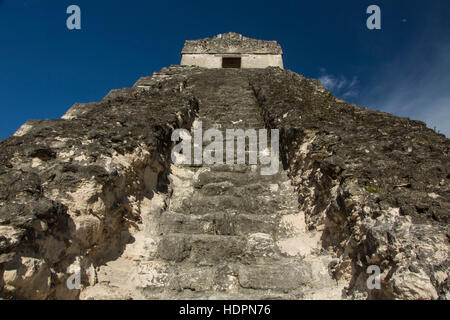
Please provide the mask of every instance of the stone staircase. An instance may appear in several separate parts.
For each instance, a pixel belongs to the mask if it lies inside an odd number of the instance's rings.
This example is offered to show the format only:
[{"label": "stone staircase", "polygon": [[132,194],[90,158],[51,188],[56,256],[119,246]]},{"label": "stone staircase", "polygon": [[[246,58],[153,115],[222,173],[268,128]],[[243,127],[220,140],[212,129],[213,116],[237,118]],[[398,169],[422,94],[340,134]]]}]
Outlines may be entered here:
[{"label": "stone staircase", "polygon": [[[281,164],[278,175],[262,176],[260,172],[261,165],[236,164],[232,165],[172,165],[168,196],[156,193],[147,211],[143,213],[143,223],[134,233],[121,257],[102,266],[96,272],[96,284],[83,290],[80,299],[325,299],[342,299],[343,286],[330,277],[327,266],[335,259],[331,254],[323,251],[320,246],[320,233],[306,231],[303,213],[298,210],[298,196]],[[222,130],[236,128],[264,129],[264,125],[257,102],[246,78],[239,70],[222,70],[211,72],[209,77],[199,77],[187,85],[186,90],[191,90],[200,103],[197,121],[202,121],[203,129],[216,128]]]}]

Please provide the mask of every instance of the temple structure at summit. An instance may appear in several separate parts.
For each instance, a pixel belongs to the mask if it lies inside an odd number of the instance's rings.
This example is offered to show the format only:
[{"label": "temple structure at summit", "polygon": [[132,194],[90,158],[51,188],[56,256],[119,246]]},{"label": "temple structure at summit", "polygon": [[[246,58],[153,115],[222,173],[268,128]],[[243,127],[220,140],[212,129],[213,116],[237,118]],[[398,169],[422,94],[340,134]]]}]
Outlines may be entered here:
[{"label": "temple structure at summit", "polygon": [[275,41],[269,41],[252,39],[236,33],[231,32],[224,34],[220,34],[211,39],[209,38],[198,40],[190,40],[186,41],[182,54],[181,65],[196,66],[208,68],[255,68],[278,67],[283,68],[283,53],[280,45]]}]

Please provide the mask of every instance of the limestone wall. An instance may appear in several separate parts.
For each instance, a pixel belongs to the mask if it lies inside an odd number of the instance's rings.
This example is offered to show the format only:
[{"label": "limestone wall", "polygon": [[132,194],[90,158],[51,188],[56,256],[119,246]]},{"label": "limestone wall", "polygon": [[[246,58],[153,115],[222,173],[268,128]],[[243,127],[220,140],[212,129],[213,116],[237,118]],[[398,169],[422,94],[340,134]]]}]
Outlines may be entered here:
[{"label": "limestone wall", "polygon": [[207,54],[185,54],[183,55],[182,56],[181,65],[196,66],[207,68],[221,68],[222,64],[222,60],[221,56],[217,55]]},{"label": "limestone wall", "polygon": [[[282,55],[272,55],[266,54],[262,55],[258,54],[245,54],[241,55],[233,55],[233,57],[242,57],[242,68],[265,68],[270,66],[274,66],[279,67],[283,69],[283,62]],[[222,68],[222,57],[227,55],[215,54],[183,54],[182,56],[181,65],[197,66],[207,68]]]},{"label": "limestone wall", "polygon": [[282,69],[284,68],[283,63],[282,55],[243,55],[242,58],[242,68],[265,68],[271,66],[279,67]]}]

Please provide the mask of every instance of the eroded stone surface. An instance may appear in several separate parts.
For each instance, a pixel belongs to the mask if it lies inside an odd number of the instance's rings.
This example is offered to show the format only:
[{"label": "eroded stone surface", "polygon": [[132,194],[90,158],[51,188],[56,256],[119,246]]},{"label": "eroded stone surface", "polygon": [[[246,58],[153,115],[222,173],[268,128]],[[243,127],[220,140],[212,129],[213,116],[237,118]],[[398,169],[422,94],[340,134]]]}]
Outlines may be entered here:
[{"label": "eroded stone surface", "polygon": [[[318,232],[307,233],[304,215],[299,210],[295,191],[285,171],[269,177],[260,176],[259,165],[224,165],[178,166],[172,165],[169,176],[170,197],[165,211],[151,221],[143,219],[149,224],[140,227],[135,239],[153,237],[157,250],[135,258],[135,252],[145,252],[142,239],[128,246],[119,260],[121,268],[110,263],[100,269],[106,280],[98,284],[99,298],[112,292],[105,283],[112,287],[123,287],[124,298],[129,297],[129,292],[137,292],[133,298],[205,299],[226,298],[255,299],[263,297],[290,298],[322,298],[326,287],[327,297],[342,298],[342,285],[331,279],[328,264],[332,260],[331,253],[321,252]],[[224,73],[219,72],[206,77],[200,73],[187,87],[199,100],[199,111],[197,119],[212,126],[224,129],[231,123],[244,128],[252,126],[264,128],[257,102],[246,77],[235,71]],[[312,240],[298,248],[286,250],[286,244],[294,237]],[[130,278],[132,274],[139,275],[139,282],[117,284],[121,277]],[[95,298],[95,286],[82,292],[82,297]],[[152,262],[145,271],[140,269],[144,260]]]},{"label": "eroded stone surface", "polygon": [[[284,162],[289,169],[290,176],[299,194],[300,207],[305,214],[308,229],[324,230],[321,239],[324,247],[333,249],[340,257],[334,268],[336,277],[352,279],[347,293],[356,296],[366,295],[370,298],[425,299],[448,298],[449,252],[449,234],[448,223],[450,209],[449,140],[427,128],[424,123],[394,116],[348,104],[332,96],[316,81],[306,79],[294,73],[272,69],[269,73],[255,72],[249,77],[263,112],[266,125],[283,131]],[[365,269],[370,265],[378,265],[382,271],[382,290],[367,290]]]},{"label": "eroded stone surface", "polygon": [[[174,66],[139,80],[133,88],[112,91],[99,103],[75,104],[61,120],[28,121],[15,135],[0,143],[0,295],[5,298],[54,299],[335,299],[347,298],[448,299],[449,249],[448,215],[450,207],[448,139],[431,131],[422,123],[350,105],[333,97],[316,81],[276,68],[261,70],[216,70]],[[237,165],[215,165],[175,166],[170,163],[171,133],[176,128],[191,128],[194,119],[202,120],[204,128],[278,128],[281,132],[282,170],[275,176],[261,176],[259,166]],[[379,265],[382,272],[382,290],[368,290],[365,284],[368,265]],[[67,290],[66,283],[69,266],[79,266],[82,271],[82,290]]]}]

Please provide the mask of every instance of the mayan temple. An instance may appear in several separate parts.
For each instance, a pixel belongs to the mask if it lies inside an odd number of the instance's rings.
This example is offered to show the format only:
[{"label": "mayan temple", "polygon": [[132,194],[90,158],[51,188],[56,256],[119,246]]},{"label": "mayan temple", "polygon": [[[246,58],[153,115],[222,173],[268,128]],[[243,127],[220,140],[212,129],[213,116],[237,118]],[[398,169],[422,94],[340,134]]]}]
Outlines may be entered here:
[{"label": "mayan temple", "polygon": [[[450,205],[450,140],[428,128],[424,123],[353,105],[335,97],[317,81],[284,69],[282,48],[277,42],[251,39],[236,33],[226,33],[207,39],[187,41],[181,53],[181,63],[139,79],[133,87],[111,91],[101,102],[74,104],[61,119],[27,121],[13,136],[0,142],[0,297],[4,299],[186,299],[260,300],[266,299],[450,299],[449,221]],[[258,142],[267,131],[267,148],[276,140],[270,132],[278,132],[279,148],[263,152],[279,155],[275,163],[250,163],[252,155],[262,154],[247,136],[243,161],[207,163],[204,151],[214,141],[205,135],[195,138],[194,131],[200,127],[206,132],[223,133],[223,158],[228,157],[226,144],[234,145],[234,136],[230,141],[227,131],[259,133]],[[174,141],[173,133],[178,130],[185,135],[192,133],[192,152],[184,163],[173,162],[173,148],[182,140]],[[368,286],[373,265],[380,269],[380,287]],[[261,174],[271,165],[278,170],[272,174]],[[189,161],[197,155],[200,161]]]}]

